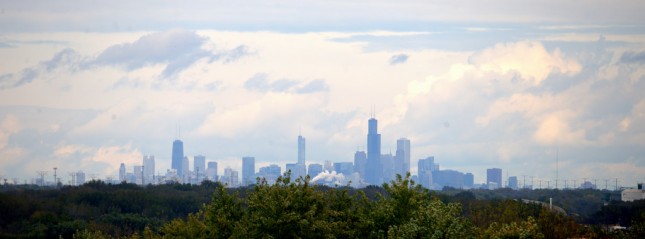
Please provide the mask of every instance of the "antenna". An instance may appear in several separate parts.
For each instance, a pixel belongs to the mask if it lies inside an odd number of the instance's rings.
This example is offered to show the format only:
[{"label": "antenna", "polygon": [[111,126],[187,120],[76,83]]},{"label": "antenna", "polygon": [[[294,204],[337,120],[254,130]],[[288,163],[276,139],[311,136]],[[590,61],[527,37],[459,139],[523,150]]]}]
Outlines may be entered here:
[{"label": "antenna", "polygon": [[559,170],[559,147],[557,147],[556,150],[556,173],[555,188],[558,189]]}]

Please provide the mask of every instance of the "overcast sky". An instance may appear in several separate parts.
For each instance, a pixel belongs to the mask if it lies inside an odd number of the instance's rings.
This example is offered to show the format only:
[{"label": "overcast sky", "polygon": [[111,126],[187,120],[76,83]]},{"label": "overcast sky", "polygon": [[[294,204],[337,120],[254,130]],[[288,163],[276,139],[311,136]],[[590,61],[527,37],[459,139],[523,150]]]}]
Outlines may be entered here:
[{"label": "overcast sky", "polygon": [[226,166],[241,169],[241,156],[256,156],[256,168],[273,163],[283,164],[297,161],[297,136],[300,131],[307,140],[307,162],[352,161],[355,150],[365,148],[368,117],[373,106],[382,136],[382,152],[396,152],[396,139],[404,137],[411,139],[413,175],[419,158],[433,156],[442,168],[474,173],[476,183],[484,183],[486,168],[502,168],[504,176],[531,176],[554,184],[558,167],[560,180],[596,179],[603,189],[605,180],[618,178],[620,185],[631,186],[645,179],[645,4],[641,1],[247,1],[70,1],[0,1],[0,176],[25,180],[36,177],[36,172],[58,167],[64,182],[70,181],[66,173],[79,170],[98,177],[117,176],[119,163],[126,163],[128,171],[141,162],[143,154],[156,156],[157,172],[164,173],[170,166],[171,148],[179,123],[187,156],[201,155],[220,164],[220,175]]}]

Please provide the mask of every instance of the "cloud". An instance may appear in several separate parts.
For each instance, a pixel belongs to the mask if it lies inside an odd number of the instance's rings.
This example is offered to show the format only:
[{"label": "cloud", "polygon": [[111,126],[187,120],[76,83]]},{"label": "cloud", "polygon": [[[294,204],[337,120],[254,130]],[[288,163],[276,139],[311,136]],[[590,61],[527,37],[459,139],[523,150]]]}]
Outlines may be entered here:
[{"label": "cloud", "polygon": [[408,60],[409,56],[405,54],[396,54],[398,55],[394,55],[390,58],[389,63],[391,65],[401,64],[406,62]]},{"label": "cloud", "polygon": [[582,67],[579,63],[572,59],[566,59],[558,49],[552,52],[548,52],[541,43],[521,41],[521,42],[498,44],[491,48],[486,49],[475,54],[468,61],[482,72],[489,72],[504,75],[511,73],[516,73],[520,75],[524,81],[531,83],[533,85],[538,85],[548,77],[551,73],[570,74],[574,74],[580,72]]},{"label": "cloud", "polygon": [[637,64],[645,63],[645,51],[636,52],[634,51],[628,51],[624,53],[623,53],[620,59],[621,62],[624,63],[639,63]]},{"label": "cloud", "polygon": [[321,92],[328,91],[329,87],[325,81],[326,80],[318,79],[309,82],[303,85],[303,83],[297,81],[285,79],[281,79],[269,81],[267,73],[260,73],[255,75],[250,78],[244,83],[244,87],[248,90],[263,92],[297,93],[302,94]]},{"label": "cloud", "polygon": [[18,133],[21,129],[21,125],[19,120],[15,115],[9,114],[10,115],[6,115],[0,124],[0,150],[4,149],[7,145],[9,141],[9,137],[13,134],[14,134]]},{"label": "cloud", "polygon": [[319,79],[317,79],[312,81],[297,89],[296,92],[305,94],[308,93],[322,92],[329,91],[329,87],[325,80]]},{"label": "cloud", "polygon": [[573,129],[569,121],[573,121],[571,112],[564,112],[562,113],[549,115],[540,121],[538,128],[533,135],[534,138],[538,143],[546,145],[582,145],[586,143],[586,133],[585,129]]},{"label": "cloud", "polygon": [[166,77],[172,75],[185,68],[201,58],[214,56],[208,51],[202,49],[202,45],[207,41],[207,38],[200,36],[194,32],[182,30],[171,30],[163,32],[157,32],[146,35],[131,43],[124,43],[112,46],[104,50],[91,64],[120,66],[130,70],[138,69],[145,66],[163,63],[168,64],[163,73]]},{"label": "cloud", "polygon": [[32,67],[25,68],[18,74],[5,74],[0,76],[0,89],[15,88],[32,82],[40,77],[56,78],[52,77],[61,70],[68,71],[75,71],[82,65],[83,59],[77,52],[69,48],[66,48],[54,54],[51,59],[42,62]]}]

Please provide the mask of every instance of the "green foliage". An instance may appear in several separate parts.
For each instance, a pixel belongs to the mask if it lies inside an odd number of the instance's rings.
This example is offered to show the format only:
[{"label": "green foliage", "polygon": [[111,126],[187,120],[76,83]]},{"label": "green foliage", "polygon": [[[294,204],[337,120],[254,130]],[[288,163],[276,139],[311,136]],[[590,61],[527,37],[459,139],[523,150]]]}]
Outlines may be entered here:
[{"label": "green foliage", "polygon": [[512,222],[508,224],[504,224],[493,222],[485,231],[482,238],[499,239],[510,239],[514,238],[521,239],[539,239],[544,238],[544,235],[539,231],[537,222],[530,216],[526,221],[516,222]]}]

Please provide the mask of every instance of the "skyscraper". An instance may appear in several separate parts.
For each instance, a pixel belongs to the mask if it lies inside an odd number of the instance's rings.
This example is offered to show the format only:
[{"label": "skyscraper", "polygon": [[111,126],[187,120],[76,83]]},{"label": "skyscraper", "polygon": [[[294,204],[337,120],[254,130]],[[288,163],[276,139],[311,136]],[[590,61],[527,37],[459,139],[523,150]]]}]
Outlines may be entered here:
[{"label": "skyscraper", "polygon": [[256,183],[255,172],[255,158],[253,157],[243,157],[242,160],[242,185],[244,186]]},{"label": "skyscraper", "polygon": [[119,173],[119,181],[122,182],[127,181],[126,176],[126,169],[124,163],[122,163],[120,164]]},{"label": "skyscraper", "polygon": [[300,135],[298,137],[298,164],[305,165],[305,138]]},{"label": "skyscraper", "polygon": [[508,187],[512,189],[517,190],[518,188],[518,181],[517,176],[512,176],[508,178]]},{"label": "skyscraper", "polygon": [[394,179],[396,174],[395,169],[395,164],[393,155],[390,153],[386,154],[382,154],[380,160],[381,158],[381,165],[383,170],[381,176],[382,174],[382,180],[385,182],[389,182]]},{"label": "skyscraper", "polygon": [[395,173],[400,174],[403,178],[410,170],[410,140],[406,138],[401,138],[397,140],[397,148],[395,156],[395,161],[394,165],[395,169]]},{"label": "skyscraper", "polygon": [[178,139],[173,142],[172,153],[172,155],[171,168],[176,170],[177,174],[179,178],[183,178],[184,169],[183,168],[184,151],[183,150],[183,142]]},{"label": "skyscraper", "polygon": [[424,159],[419,159],[418,164],[418,180],[419,180],[418,184],[423,186],[427,188],[432,188],[433,186],[433,176],[434,162],[434,158],[435,157],[431,156]]},{"label": "skyscraper", "polygon": [[491,169],[487,169],[487,184],[489,189],[495,189],[503,186],[502,183],[502,169],[498,168],[489,168]]},{"label": "skyscraper", "polygon": [[191,177],[189,167],[189,160],[187,156],[184,156],[183,160],[182,161],[182,169],[183,173],[181,177],[183,181],[183,183],[191,183],[190,180]]},{"label": "skyscraper", "polygon": [[381,136],[378,132],[377,127],[377,120],[374,118],[370,118],[368,122],[367,149],[366,179],[367,183],[374,185],[380,185],[383,181],[382,173],[383,169],[381,163]]},{"label": "skyscraper", "polygon": [[364,181],[365,179],[367,157],[366,153],[363,151],[357,151],[354,156],[354,172],[357,172]]},{"label": "skyscraper", "polygon": [[204,176],[206,172],[206,168],[205,156],[201,155],[196,155],[198,156],[194,156],[194,158],[193,165],[196,178],[196,182],[199,183],[204,179],[203,174]]},{"label": "skyscraper", "polygon": [[314,178],[319,175],[318,174],[322,173],[323,169],[323,167],[321,164],[313,163],[309,165],[308,170],[308,174],[312,180]]},{"label": "skyscraper", "polygon": [[337,162],[335,163],[334,164],[334,168],[336,172],[336,173],[345,175],[346,177],[350,176],[353,172],[353,163],[351,162]]},{"label": "skyscraper", "polygon": [[150,183],[153,183],[155,168],[155,159],[153,155],[146,155],[143,157],[144,175],[145,182],[146,184]]},{"label": "skyscraper", "polygon": [[218,181],[218,166],[217,162],[208,162],[207,175],[208,179],[215,182],[216,181]]}]

